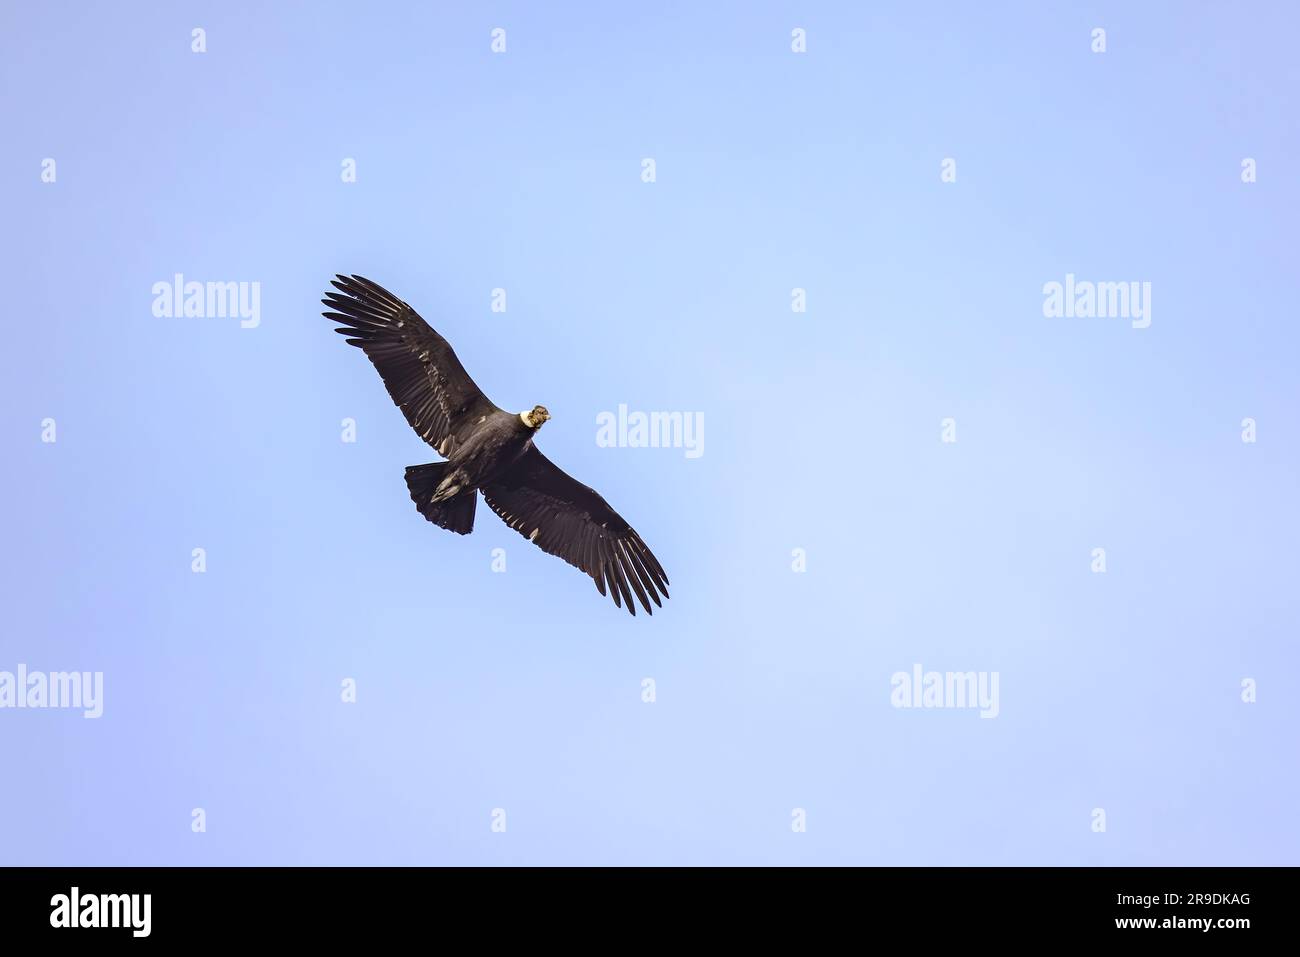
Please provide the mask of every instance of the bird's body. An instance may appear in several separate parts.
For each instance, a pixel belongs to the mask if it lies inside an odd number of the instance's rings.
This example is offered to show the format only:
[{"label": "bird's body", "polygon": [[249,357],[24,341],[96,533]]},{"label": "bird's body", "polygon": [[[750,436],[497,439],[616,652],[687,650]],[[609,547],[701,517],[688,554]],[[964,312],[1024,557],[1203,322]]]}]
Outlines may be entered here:
[{"label": "bird's body", "polygon": [[337,331],[350,337],[346,340],[367,353],[393,399],[417,433],[447,460],[406,468],[406,483],[419,513],[438,526],[465,535],[473,529],[478,492],[505,522],[544,550],[558,556],[592,577],[598,590],[635,615],[633,594],[649,614],[651,601],[661,606],[660,594],[667,598],[667,575],[636,532],[595,491],[571,478],[535,449],[534,436],[551,415],[542,405],[518,414],[503,411],[485,397],[461,365],[449,343],[405,303],[381,287],[361,277],[338,276],[322,302],[331,309],[323,314],[344,324]]},{"label": "bird's body", "polygon": [[499,410],[481,416],[474,430],[463,442],[450,449],[448,456],[448,475],[438,495],[445,499],[456,493],[455,488],[473,490],[486,486],[500,476],[524,454],[531,445],[533,429],[525,425],[519,416]]}]

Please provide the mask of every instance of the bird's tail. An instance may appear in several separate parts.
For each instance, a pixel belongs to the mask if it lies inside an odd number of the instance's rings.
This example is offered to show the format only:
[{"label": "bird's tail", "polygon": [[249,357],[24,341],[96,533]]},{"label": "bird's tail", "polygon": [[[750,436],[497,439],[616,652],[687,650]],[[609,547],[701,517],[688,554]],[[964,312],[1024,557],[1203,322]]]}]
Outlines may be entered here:
[{"label": "bird's tail", "polygon": [[476,489],[469,489],[451,498],[435,502],[434,498],[440,484],[446,476],[449,463],[443,462],[407,467],[405,471],[406,483],[419,512],[428,520],[441,527],[460,534],[468,534],[473,528],[477,495]]}]

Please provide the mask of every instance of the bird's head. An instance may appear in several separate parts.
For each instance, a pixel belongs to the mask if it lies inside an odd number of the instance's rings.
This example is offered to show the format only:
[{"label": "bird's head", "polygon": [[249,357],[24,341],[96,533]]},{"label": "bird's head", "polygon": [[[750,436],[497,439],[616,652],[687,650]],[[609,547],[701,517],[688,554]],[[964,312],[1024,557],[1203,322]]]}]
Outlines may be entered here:
[{"label": "bird's head", "polygon": [[527,427],[534,430],[538,430],[550,417],[548,410],[544,406],[536,405],[531,411],[520,412],[520,418]]}]

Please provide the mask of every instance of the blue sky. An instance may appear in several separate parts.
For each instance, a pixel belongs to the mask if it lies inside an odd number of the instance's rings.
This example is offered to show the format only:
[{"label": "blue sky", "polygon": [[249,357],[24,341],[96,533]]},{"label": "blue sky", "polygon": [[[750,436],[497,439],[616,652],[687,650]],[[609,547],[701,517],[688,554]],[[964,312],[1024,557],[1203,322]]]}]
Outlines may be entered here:
[{"label": "blue sky", "polygon": [[[56,709],[0,709],[0,750],[11,773],[0,795],[0,864],[1295,864],[1297,855],[1297,431],[1295,226],[1295,11],[1286,4],[671,3],[606,10],[590,4],[139,4],[110,8],[55,3],[0,12],[2,254],[9,270],[0,382],[3,471],[0,670],[103,672],[103,717]],[[319,298],[334,272],[363,273],[395,291],[451,340],[475,380],[503,408],[549,407],[539,445],[631,520],[670,572],[673,598],[652,619],[620,613],[572,568],[534,549],[480,506],[475,534],[459,539],[422,521],[406,496],[402,468],[437,458],[408,428],[368,363],[320,318]],[[999,675],[999,713],[892,707],[890,678],[914,667]],[[1070,275],[1086,281],[1151,283],[1151,321],[1045,318],[1043,286]],[[705,452],[597,446],[596,415],[619,407],[702,415]],[[152,287],[180,273],[190,280],[260,284],[260,321],[154,316]]]}]

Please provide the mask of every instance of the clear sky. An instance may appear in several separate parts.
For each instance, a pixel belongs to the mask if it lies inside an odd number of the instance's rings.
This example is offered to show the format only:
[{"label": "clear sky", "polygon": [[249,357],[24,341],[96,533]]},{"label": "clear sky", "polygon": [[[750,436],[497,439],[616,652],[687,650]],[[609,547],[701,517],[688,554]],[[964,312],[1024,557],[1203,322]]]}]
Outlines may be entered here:
[{"label": "clear sky", "polygon": [[[0,13],[0,252],[7,267],[0,352],[0,672],[103,672],[102,717],[71,709],[0,708],[0,864],[1298,864],[1298,379],[1296,12],[1291,3],[172,3],[4,5]],[[503,408],[549,407],[539,445],[632,521],[670,573],[672,598],[652,619],[618,612],[579,572],[533,548],[480,505],[475,534],[460,539],[421,520],[407,496],[402,468],[438,458],[407,426],[370,365],[320,318],[318,300],[336,271],[364,274],[396,291],[448,337],[479,384]],[[702,416],[704,451],[599,446],[596,416],[619,407]],[[998,711],[896,707],[894,675],[914,669],[997,676]],[[1045,285],[1072,282],[1150,284],[1146,328],[1125,316],[1045,317]],[[258,283],[258,319],[155,316],[155,283]]]}]

